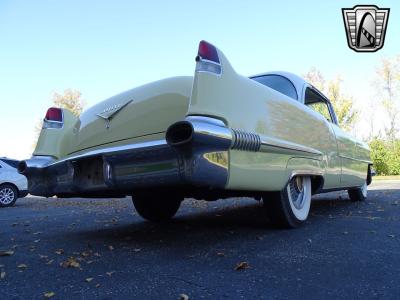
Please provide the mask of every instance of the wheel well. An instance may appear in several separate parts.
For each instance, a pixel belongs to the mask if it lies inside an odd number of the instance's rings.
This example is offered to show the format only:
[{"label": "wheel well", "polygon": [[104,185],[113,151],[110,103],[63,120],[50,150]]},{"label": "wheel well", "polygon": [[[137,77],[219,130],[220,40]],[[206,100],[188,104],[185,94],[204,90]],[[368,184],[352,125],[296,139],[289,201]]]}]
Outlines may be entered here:
[{"label": "wheel well", "polygon": [[0,187],[7,184],[7,185],[11,185],[12,186],[16,189],[18,198],[19,198],[20,192],[20,191],[16,185],[10,182],[4,182],[0,184]]},{"label": "wheel well", "polygon": [[323,176],[320,176],[314,175],[309,177],[311,177],[312,194],[317,194],[323,188],[324,180]]}]

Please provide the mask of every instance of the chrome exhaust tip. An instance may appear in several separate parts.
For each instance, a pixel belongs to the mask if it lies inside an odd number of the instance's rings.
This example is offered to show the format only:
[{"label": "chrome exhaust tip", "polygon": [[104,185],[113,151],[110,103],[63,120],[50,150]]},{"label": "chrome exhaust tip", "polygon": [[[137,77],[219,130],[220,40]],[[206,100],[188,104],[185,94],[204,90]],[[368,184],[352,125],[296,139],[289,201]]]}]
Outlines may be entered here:
[{"label": "chrome exhaust tip", "polygon": [[189,116],[184,121],[180,121],[173,124],[167,129],[165,136],[167,144],[173,147],[181,147],[194,144],[199,145],[212,145],[217,146],[222,149],[228,150],[233,145],[233,135],[231,130],[220,120],[208,117],[198,116]]},{"label": "chrome exhaust tip", "polygon": [[174,147],[181,146],[187,144],[191,142],[193,138],[194,130],[193,126],[190,122],[186,121],[180,121],[178,122],[173,124],[167,129],[166,134],[166,140],[167,144]]},{"label": "chrome exhaust tip", "polygon": [[54,161],[54,158],[47,156],[34,156],[30,159],[20,161],[17,167],[17,171],[21,174],[26,176],[35,173],[40,172],[46,167]]}]

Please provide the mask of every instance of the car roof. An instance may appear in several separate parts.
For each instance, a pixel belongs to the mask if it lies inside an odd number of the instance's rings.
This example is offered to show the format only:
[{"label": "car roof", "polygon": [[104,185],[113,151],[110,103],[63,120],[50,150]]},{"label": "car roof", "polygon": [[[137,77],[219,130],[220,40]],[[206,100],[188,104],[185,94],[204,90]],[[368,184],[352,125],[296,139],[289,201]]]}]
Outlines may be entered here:
[{"label": "car roof", "polygon": [[291,81],[295,87],[300,98],[303,90],[304,85],[309,83],[306,80],[299,76],[295,74],[289,72],[283,71],[270,71],[272,72],[267,72],[250,76],[250,78],[258,77],[268,75],[279,75],[285,77]]}]

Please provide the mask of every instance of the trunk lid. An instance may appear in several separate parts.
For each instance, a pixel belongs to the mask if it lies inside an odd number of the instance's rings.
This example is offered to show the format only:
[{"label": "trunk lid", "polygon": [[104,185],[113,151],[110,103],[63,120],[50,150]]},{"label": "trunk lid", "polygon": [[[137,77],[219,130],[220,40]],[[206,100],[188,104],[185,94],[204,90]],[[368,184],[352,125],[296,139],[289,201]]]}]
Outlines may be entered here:
[{"label": "trunk lid", "polygon": [[72,130],[72,134],[66,135],[64,140],[65,150],[64,155],[69,155],[90,148],[102,146],[106,147],[107,144],[123,142],[129,139],[139,137],[165,132],[169,125],[184,118],[187,113],[193,78],[191,77],[175,77],[150,83],[140,87],[132,89],[112,97],[97,104],[85,111],[78,120]]}]

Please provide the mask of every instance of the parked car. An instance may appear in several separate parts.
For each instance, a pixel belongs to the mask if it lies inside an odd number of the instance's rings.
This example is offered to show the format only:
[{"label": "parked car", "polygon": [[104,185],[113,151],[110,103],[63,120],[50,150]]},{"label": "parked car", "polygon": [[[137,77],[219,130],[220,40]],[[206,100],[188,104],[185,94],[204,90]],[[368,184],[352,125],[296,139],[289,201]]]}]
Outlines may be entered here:
[{"label": "parked car", "polygon": [[200,41],[194,77],[175,77],[154,82],[132,89],[103,101],[88,109],[78,118],[66,109],[52,107],[47,111],[38,143],[32,158],[20,163],[19,171],[28,177],[29,191],[33,195],[68,197],[109,197],[132,195],[134,206],[140,215],[149,220],[158,221],[170,218],[176,213],[182,200],[187,197],[210,200],[238,196],[250,196],[263,201],[265,212],[271,221],[285,227],[296,227],[305,222],[309,213],[312,194],[336,190],[348,190],[351,200],[361,201],[367,197],[367,185],[371,183],[371,160],[368,146],[352,137],[341,129],[329,99],[302,78],[287,72],[273,72],[247,77],[237,74],[223,53],[210,43]]},{"label": "parked car", "polygon": [[0,207],[6,207],[13,206],[18,198],[26,197],[27,193],[27,180],[25,176],[18,173],[17,168],[19,161],[11,159],[5,158],[0,158]]}]

